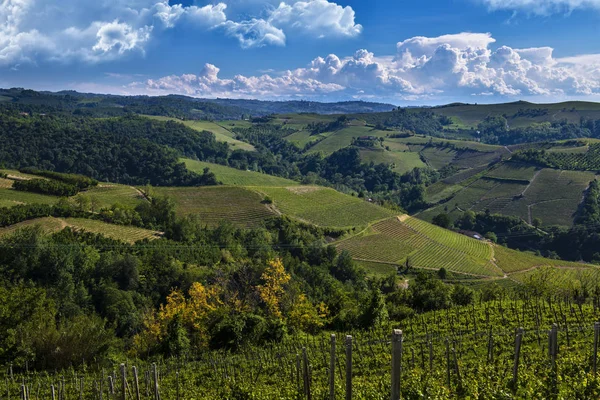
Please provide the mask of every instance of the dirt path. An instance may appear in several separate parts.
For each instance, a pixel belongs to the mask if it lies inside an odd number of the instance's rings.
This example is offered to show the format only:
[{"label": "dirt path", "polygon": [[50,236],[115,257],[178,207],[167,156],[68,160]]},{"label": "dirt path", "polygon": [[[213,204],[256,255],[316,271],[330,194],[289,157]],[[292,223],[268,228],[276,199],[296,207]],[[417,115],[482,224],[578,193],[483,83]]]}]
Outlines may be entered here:
[{"label": "dirt path", "polygon": [[134,191],[138,193],[138,197],[139,196],[149,202],[150,202],[150,200],[148,196],[142,191],[136,187],[132,186],[129,187],[134,190]]},{"label": "dirt path", "polygon": [[521,196],[525,196],[525,194],[529,189],[541,172],[542,171],[541,169],[537,171],[534,176],[531,180],[527,187],[525,188],[521,194]]},{"label": "dirt path", "polygon": [[504,146],[504,147],[508,152],[509,154],[513,154],[513,152],[507,147],[509,146]]}]

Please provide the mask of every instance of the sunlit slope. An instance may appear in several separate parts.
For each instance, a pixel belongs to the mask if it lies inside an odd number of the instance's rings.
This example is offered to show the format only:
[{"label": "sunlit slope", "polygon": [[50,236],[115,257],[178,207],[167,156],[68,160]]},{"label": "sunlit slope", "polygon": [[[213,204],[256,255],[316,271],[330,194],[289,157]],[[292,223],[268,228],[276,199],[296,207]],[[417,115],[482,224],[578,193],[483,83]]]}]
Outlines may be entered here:
[{"label": "sunlit slope", "polygon": [[128,243],[134,243],[141,240],[147,239],[152,240],[160,237],[160,233],[155,231],[136,227],[128,226],[115,225],[96,220],[76,218],[60,218],[46,217],[30,220],[0,229],[0,237],[14,233],[20,229],[27,227],[40,226],[43,231],[47,233],[53,233],[58,232],[68,227],[78,231],[83,231],[102,235],[109,238],[122,241]]},{"label": "sunlit slope", "polygon": [[388,218],[394,215],[393,211],[374,205],[362,199],[352,196],[343,194],[332,189],[316,186],[299,186],[297,187],[264,187],[255,189],[272,199],[275,208],[280,212],[303,221],[323,227],[340,228],[349,228],[365,226],[370,223]]},{"label": "sunlit slope", "polygon": [[225,185],[242,186],[290,186],[299,185],[295,181],[287,179],[252,171],[245,171],[221,165],[188,159],[182,159],[188,170],[201,174],[207,168],[216,175],[218,181]]},{"label": "sunlit slope", "polygon": [[484,241],[480,241],[452,231],[446,230],[413,217],[402,216],[388,219],[374,224],[356,236],[338,242],[337,247],[341,250],[347,250],[354,258],[363,262],[405,266],[407,261],[414,268],[437,270],[442,268],[455,273],[484,278],[511,279],[513,274],[517,274],[516,279],[524,270],[529,272],[542,267],[550,266],[562,269],[577,270],[590,268],[591,266],[577,263],[547,259],[530,254],[516,251]]}]

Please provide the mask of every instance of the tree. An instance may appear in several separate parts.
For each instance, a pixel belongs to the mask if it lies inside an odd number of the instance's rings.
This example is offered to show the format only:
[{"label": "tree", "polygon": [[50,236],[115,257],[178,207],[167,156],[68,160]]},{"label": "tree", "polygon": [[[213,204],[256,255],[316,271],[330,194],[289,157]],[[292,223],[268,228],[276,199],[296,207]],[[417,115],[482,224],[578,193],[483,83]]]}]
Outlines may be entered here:
[{"label": "tree", "polygon": [[438,277],[443,280],[446,279],[447,275],[447,272],[445,268],[443,267],[441,267],[438,271]]},{"label": "tree", "polygon": [[281,319],[280,301],[284,293],[284,286],[290,281],[291,277],[286,271],[280,259],[277,259],[270,262],[261,277],[261,279],[264,283],[257,288],[260,297],[264,303],[265,303],[270,314],[275,317]]},{"label": "tree", "polygon": [[460,306],[464,306],[468,305],[472,303],[474,298],[474,291],[466,286],[458,284],[459,285],[454,285],[454,288],[452,292],[451,297],[453,303]]},{"label": "tree", "polygon": [[434,224],[446,229],[448,229],[452,224],[450,217],[445,213],[440,213],[434,217],[432,221]]},{"label": "tree", "polygon": [[498,239],[497,235],[493,232],[489,231],[491,232],[486,232],[486,234],[484,236],[486,239],[494,243],[497,243]]},{"label": "tree", "polygon": [[442,281],[434,279],[428,274],[422,271],[418,273],[417,277],[410,287],[411,293],[411,301],[413,308],[422,311],[428,311],[446,308],[450,306],[450,287],[444,284]]},{"label": "tree", "polygon": [[542,220],[539,218],[534,218],[532,222],[532,225],[536,228],[540,228],[542,225]]}]

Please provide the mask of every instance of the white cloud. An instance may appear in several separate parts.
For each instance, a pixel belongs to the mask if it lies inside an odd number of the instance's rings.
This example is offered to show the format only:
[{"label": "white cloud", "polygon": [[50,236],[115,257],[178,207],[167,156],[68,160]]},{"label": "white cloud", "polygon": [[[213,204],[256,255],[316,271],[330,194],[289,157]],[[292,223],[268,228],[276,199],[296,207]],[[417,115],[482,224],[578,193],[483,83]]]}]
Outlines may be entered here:
[{"label": "white cloud", "polygon": [[198,75],[188,74],[177,76],[169,76],[154,80],[150,79],[145,82],[131,84],[129,89],[136,91],[144,87],[148,92],[157,94],[166,93],[176,93],[200,97],[204,96],[217,97],[270,97],[304,95],[316,95],[329,93],[342,90],[341,86],[331,83],[325,83],[312,79],[302,79],[289,72],[279,77],[274,77],[267,75],[248,77],[237,75],[231,79],[222,79],[218,76],[220,69],[213,65],[207,63]]},{"label": "white cloud", "polygon": [[98,62],[107,61],[133,53],[143,54],[148,43],[163,30],[172,28],[179,24],[209,30],[217,30],[237,39],[243,48],[261,47],[269,45],[282,46],[286,44],[286,32],[320,37],[331,36],[354,37],[362,32],[362,26],[355,23],[355,13],[351,7],[343,7],[326,0],[311,0],[280,4],[277,8],[263,9],[264,18],[251,18],[239,21],[229,20],[226,15],[227,5],[223,2],[200,6],[184,6],[178,3],[170,4],[169,0],[60,0],[0,0],[0,66],[12,65],[22,62],[83,60],[87,62]]},{"label": "white cloud", "polygon": [[496,41],[489,33],[462,33],[431,38],[421,37],[411,38],[398,43],[396,55],[377,56],[366,50],[360,50],[350,57],[340,57],[333,54],[315,59],[306,67],[258,76],[236,76],[231,79],[220,78],[216,67],[208,64],[199,75],[170,76],[131,85],[137,90],[145,90],[152,93],[181,93],[194,96],[211,97],[221,96],[238,97],[280,98],[299,96],[314,98],[370,98],[386,99],[390,101],[446,98],[450,101],[473,96],[492,96],[510,99],[543,97],[549,99],[575,97],[600,96],[600,54],[583,55],[566,58],[553,58],[553,48],[545,47],[522,49],[514,49],[507,46],[491,47]]},{"label": "white cloud", "polygon": [[286,42],[286,35],[282,30],[275,27],[263,19],[253,19],[247,21],[239,22],[227,21],[221,25],[230,36],[237,38],[242,48],[246,49],[251,48],[262,47],[269,45],[285,46]]},{"label": "white cloud", "polygon": [[519,10],[527,13],[541,15],[547,15],[555,13],[567,13],[579,9],[593,9],[600,10],[600,0],[479,0],[493,10]]},{"label": "white cloud", "polygon": [[350,6],[344,7],[337,4],[324,0],[311,0],[309,1],[299,1],[291,5],[282,2],[277,9],[273,11],[269,18],[271,24],[281,27],[287,27],[309,33],[319,37],[323,37],[329,35],[334,35],[354,37],[358,35],[362,32],[362,25],[355,23],[355,12]]}]

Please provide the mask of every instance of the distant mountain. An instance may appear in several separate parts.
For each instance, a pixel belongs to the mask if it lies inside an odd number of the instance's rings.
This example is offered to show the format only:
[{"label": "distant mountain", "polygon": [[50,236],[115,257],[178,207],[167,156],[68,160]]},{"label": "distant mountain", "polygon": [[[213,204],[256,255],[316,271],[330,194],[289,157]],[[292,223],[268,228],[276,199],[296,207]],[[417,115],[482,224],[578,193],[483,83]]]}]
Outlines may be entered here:
[{"label": "distant mountain", "polygon": [[13,107],[26,112],[60,112],[99,117],[118,116],[130,113],[175,117],[183,119],[208,120],[219,120],[238,119],[275,114],[301,113],[334,114],[384,112],[394,110],[394,105],[359,101],[332,103],[324,103],[308,101],[271,101],[228,99],[201,99],[178,95],[158,96],[125,96],[85,93],[80,93],[75,91],[41,92],[19,88],[0,89],[0,107]]}]

